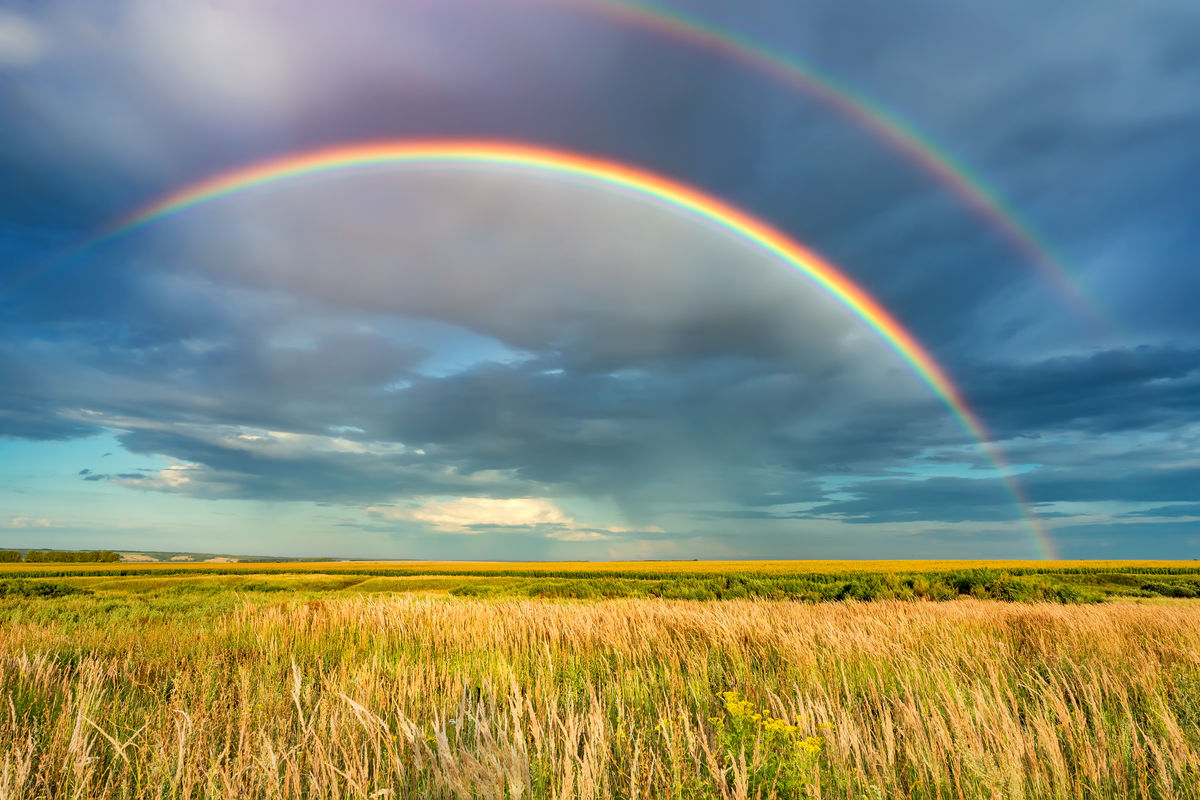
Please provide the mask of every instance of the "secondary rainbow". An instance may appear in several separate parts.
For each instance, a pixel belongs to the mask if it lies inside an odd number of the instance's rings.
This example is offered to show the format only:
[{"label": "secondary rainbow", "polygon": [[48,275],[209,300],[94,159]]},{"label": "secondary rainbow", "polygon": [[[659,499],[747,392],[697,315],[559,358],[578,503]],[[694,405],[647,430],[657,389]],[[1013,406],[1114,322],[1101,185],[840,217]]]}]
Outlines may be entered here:
[{"label": "secondary rainbow", "polygon": [[933,141],[879,103],[803,61],[774,50],[757,41],[673,9],[625,0],[530,0],[577,8],[719,55],[800,90],[858,124],[895,149],[983,218],[1047,278],[1096,329],[1112,333],[1112,324],[1097,307],[1050,244],[982,179]]},{"label": "secondary rainbow", "polygon": [[1025,494],[981,421],[942,367],[908,331],[871,296],[824,259],[772,227],[741,210],[686,185],[637,168],[579,154],[507,142],[485,141],[429,140],[356,144],[287,156],[228,171],[173,192],[113,223],[84,245],[85,249],[216,199],[285,180],[386,165],[427,164],[491,166],[540,173],[616,188],[660,203],[714,225],[797,270],[857,316],[886,342],[939,397],[993,462],[1024,517],[1042,557],[1056,558],[1054,547]]}]

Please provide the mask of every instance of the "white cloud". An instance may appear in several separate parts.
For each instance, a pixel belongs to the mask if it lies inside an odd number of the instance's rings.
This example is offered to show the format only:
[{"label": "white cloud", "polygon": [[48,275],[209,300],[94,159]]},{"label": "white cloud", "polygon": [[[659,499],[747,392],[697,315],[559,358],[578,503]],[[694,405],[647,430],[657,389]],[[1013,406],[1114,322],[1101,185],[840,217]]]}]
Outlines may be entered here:
[{"label": "white cloud", "polygon": [[128,476],[115,476],[111,477],[111,482],[130,488],[171,492],[186,490],[200,472],[210,472],[207,468],[200,464],[192,463],[184,464],[174,464],[156,472],[147,473],[143,476],[134,477]]},{"label": "white cloud", "polygon": [[224,428],[215,443],[231,448],[249,451],[263,456],[283,459],[304,457],[316,453],[339,453],[359,455],[384,455],[403,454],[407,449],[404,444],[397,442],[357,441],[344,438],[277,431],[247,432],[238,432],[246,429]]},{"label": "white cloud", "polygon": [[513,528],[536,529],[543,532],[546,538],[569,542],[587,542],[611,539],[613,534],[628,532],[626,528],[617,526],[605,527],[583,525],[553,502],[544,498],[503,498],[461,497],[453,499],[432,499],[404,506],[372,506],[365,509],[368,514],[382,519],[419,522],[430,526],[435,530],[448,533],[478,533],[490,528]]},{"label": "white cloud", "polygon": [[44,54],[47,44],[41,29],[20,15],[0,10],[0,66],[23,66],[37,61]]},{"label": "white cloud", "polygon": [[623,527],[615,526],[604,529],[611,533],[665,533],[664,529],[655,525],[644,526],[634,529]]},{"label": "white cloud", "polygon": [[[297,460],[320,454],[340,454],[374,456],[400,455],[409,451],[402,442],[358,441],[339,436],[328,436],[262,429],[236,425],[165,422],[153,419],[108,414],[88,409],[80,409],[75,413],[62,414],[65,419],[76,419],[128,431],[158,431],[183,436],[221,448],[245,451],[261,457],[279,460]],[[420,456],[425,451],[414,451]],[[349,432],[354,429],[347,428],[342,432]]]},{"label": "white cloud", "polygon": [[612,539],[612,535],[596,530],[567,529],[552,531],[546,534],[547,538],[568,542],[581,542],[604,541]]},{"label": "white cloud", "polygon": [[201,103],[215,109],[276,111],[287,107],[301,89],[298,73],[303,55],[282,21],[254,4],[165,2],[158,0],[142,0],[126,4],[123,24],[115,33],[123,38],[126,58],[156,67],[143,73],[166,96],[182,96],[189,105]]},{"label": "white cloud", "polygon": [[413,506],[401,507],[368,507],[367,513],[387,519],[408,520],[426,523],[439,531],[461,533],[477,532],[475,526],[502,527],[516,527],[553,526],[573,528],[576,521],[549,500],[538,498],[512,498],[504,499],[463,497],[451,500],[431,500]]},{"label": "white cloud", "polygon": [[19,515],[10,518],[4,527],[13,528],[33,528],[37,527],[46,528],[51,527],[50,520],[43,518],[35,518],[25,515]]}]

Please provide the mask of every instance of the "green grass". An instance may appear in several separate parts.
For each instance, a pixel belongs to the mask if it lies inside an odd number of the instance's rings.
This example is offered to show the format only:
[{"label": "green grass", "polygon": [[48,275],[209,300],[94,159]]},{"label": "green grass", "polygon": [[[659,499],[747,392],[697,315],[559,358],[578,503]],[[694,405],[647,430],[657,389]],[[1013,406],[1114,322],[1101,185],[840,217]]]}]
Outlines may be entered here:
[{"label": "green grass", "polygon": [[99,592],[161,592],[195,595],[228,591],[301,594],[415,592],[447,593],[459,597],[519,597],[573,599],[644,598],[707,600],[751,599],[796,600],[807,602],[905,600],[945,601],[961,597],[1017,602],[1093,603],[1116,598],[1200,598],[1200,575],[1183,568],[1173,572],[1127,569],[1035,571],[1027,568],[980,568],[918,572],[830,572],[786,574],[767,572],[617,573],[473,570],[429,574],[408,570],[344,569],[327,573],[310,568],[291,570],[250,571],[138,569],[8,572],[4,582],[13,586],[51,583]]}]

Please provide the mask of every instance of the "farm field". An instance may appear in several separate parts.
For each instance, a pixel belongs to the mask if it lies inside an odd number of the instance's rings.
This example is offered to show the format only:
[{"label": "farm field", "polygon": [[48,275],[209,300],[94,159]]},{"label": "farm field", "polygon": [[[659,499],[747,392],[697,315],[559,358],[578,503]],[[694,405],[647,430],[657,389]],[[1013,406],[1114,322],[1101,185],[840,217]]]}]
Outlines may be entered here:
[{"label": "farm field", "polygon": [[1158,560],[1093,560],[1081,561],[968,559],[964,560],[747,560],[725,561],[702,560],[679,561],[528,561],[518,562],[476,561],[334,560],[325,559],[317,561],[251,561],[220,563],[160,561],[156,562],[0,564],[0,573],[39,571],[59,572],[77,570],[197,571],[286,572],[341,572],[389,571],[401,574],[466,574],[489,573],[528,574],[691,574],[695,575],[746,574],[806,575],[811,574],[926,572],[983,568],[1038,571],[1135,570],[1194,570],[1200,574],[1200,559],[1184,561]]},{"label": "farm field", "polygon": [[[236,574],[140,567],[69,575],[49,564],[0,581],[0,797],[243,797],[650,798],[835,797],[839,798],[1200,797],[1200,604],[1141,586],[1190,588],[1197,572],[1188,564],[1061,565],[1054,573],[1021,574],[1022,566],[904,563],[905,570],[826,572],[833,584],[955,587],[954,599],[814,602],[758,597],[697,601],[649,596],[579,599],[544,589],[568,582],[645,581],[609,566],[596,578],[572,577],[579,565],[502,565],[496,571],[543,570],[548,576],[469,574],[361,574],[367,564],[239,565]],[[1001,602],[977,597],[1018,578],[1077,588],[1051,602]],[[714,574],[761,576],[784,562],[758,563],[745,574],[711,563],[692,564],[692,582],[710,586]],[[821,573],[809,562],[793,562],[781,581]]]},{"label": "farm field", "polygon": [[430,562],[150,563],[0,564],[0,592],[5,592],[3,580],[52,579],[81,589],[134,587],[141,589],[190,587],[210,591],[257,587],[269,592],[300,588],[380,592],[413,590],[442,591],[457,596],[503,596],[582,599],[636,597],[701,600],[755,598],[811,601],[903,599],[949,600],[963,595],[1012,601],[1093,602],[1115,597],[1200,597],[1200,561],[1096,561],[1080,562],[910,561],[548,562]]}]

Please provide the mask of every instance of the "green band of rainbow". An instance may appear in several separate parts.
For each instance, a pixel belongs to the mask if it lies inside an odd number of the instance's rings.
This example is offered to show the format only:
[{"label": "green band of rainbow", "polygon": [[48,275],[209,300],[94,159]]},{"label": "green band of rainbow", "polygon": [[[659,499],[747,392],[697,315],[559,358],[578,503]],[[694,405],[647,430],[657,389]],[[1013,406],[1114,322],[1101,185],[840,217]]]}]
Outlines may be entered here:
[{"label": "green band of rainbow", "polygon": [[225,172],[170,194],[113,223],[88,243],[89,247],[221,197],[292,178],[379,165],[412,164],[494,165],[586,180],[594,184],[615,187],[684,211],[737,237],[797,270],[861,319],[904,359],[951,411],[996,466],[1025,519],[1041,557],[1056,558],[1052,542],[982,422],[944,370],[926,350],[894,317],[866,292],[822,258],[761,221],[736,208],[685,185],[628,166],[571,153],[503,142],[433,140],[359,144],[288,156]]},{"label": "green band of rainbow", "polygon": [[649,3],[626,0],[537,0],[574,7],[717,54],[800,90],[851,120],[891,146],[990,223],[992,227],[1038,269],[1092,326],[1109,334],[1114,327],[1080,285],[1054,248],[1040,235],[980,177],[908,123],[869,98],[801,60],[779,53],[756,41],[681,12]]}]

